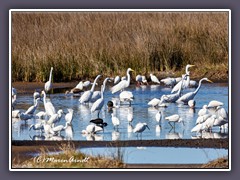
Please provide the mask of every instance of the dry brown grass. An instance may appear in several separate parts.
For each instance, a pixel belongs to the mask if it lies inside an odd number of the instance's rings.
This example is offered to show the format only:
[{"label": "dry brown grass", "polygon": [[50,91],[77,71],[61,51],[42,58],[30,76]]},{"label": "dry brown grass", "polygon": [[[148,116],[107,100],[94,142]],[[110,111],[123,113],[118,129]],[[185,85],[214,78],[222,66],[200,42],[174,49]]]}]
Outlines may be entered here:
[{"label": "dry brown grass", "polygon": [[122,159],[117,158],[119,157],[113,154],[111,157],[100,156],[94,157],[85,155],[85,154],[78,152],[73,144],[69,143],[64,143],[59,147],[57,147],[58,151],[56,151],[56,153],[51,155],[52,149],[50,152],[46,147],[42,147],[41,146],[39,155],[34,157],[28,158],[24,157],[23,161],[20,156],[13,158],[12,164],[13,168],[124,168],[125,166],[122,160]]},{"label": "dry brown grass", "polygon": [[206,67],[216,66],[220,64],[224,70],[228,69],[228,12],[110,12],[22,12],[12,12],[12,81],[47,81],[49,75],[50,67],[54,66],[53,79],[55,82],[94,77],[100,73],[107,76],[116,75],[124,75],[127,68],[130,67],[138,73],[148,75],[152,72],[158,75],[163,72],[171,72],[179,71],[183,72],[184,66],[188,63],[198,65],[198,73],[204,73]]}]

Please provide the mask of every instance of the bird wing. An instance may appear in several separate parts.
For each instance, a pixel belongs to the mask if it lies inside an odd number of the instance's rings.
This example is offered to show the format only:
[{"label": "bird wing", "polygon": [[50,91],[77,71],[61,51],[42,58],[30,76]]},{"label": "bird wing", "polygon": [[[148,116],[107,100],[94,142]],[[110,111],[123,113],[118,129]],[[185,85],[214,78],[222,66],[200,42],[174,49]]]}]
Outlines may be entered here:
[{"label": "bird wing", "polygon": [[127,87],[126,86],[127,81],[125,80],[123,80],[119,82],[119,83],[112,87],[112,94],[113,94]]},{"label": "bird wing", "polygon": [[159,104],[160,100],[156,98],[152,99],[149,103],[148,101],[148,105],[153,106],[155,106]]},{"label": "bird wing", "polygon": [[143,125],[142,123],[138,123],[134,129],[133,131],[134,133],[137,132],[142,129]]},{"label": "bird wing", "polygon": [[94,102],[91,108],[91,112],[93,112],[97,110],[100,110],[102,108],[103,104],[103,99],[98,99],[98,100]]},{"label": "bird wing", "polygon": [[172,93],[176,92],[180,89],[182,82],[182,80],[178,82],[173,88],[171,92]]},{"label": "bird wing", "polygon": [[81,104],[82,103],[83,103],[87,101],[91,98],[91,91],[85,91],[82,95],[79,100]]}]

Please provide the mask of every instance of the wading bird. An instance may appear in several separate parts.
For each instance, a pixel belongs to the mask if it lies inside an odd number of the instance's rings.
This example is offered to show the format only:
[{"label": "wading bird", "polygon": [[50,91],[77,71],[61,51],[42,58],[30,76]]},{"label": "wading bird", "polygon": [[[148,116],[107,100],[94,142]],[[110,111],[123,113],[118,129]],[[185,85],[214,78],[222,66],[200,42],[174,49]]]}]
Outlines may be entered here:
[{"label": "wading bird", "polygon": [[190,92],[185,94],[179,98],[176,102],[181,103],[187,104],[189,100],[192,100],[198,92],[201,86],[202,82],[203,81],[207,81],[213,83],[212,81],[207,78],[202,78],[199,82],[198,88],[193,92]]},{"label": "wading bird", "polygon": [[147,124],[148,123],[143,123],[139,122],[135,127],[133,130],[134,133],[138,133],[139,134],[140,132],[142,137],[142,133],[147,127],[150,131],[150,129]]},{"label": "wading bird", "polygon": [[71,125],[72,124],[73,114],[73,109],[69,108],[68,109],[67,108],[68,112],[65,116],[65,121],[69,123]]},{"label": "wading bird", "polygon": [[49,79],[45,84],[44,88],[45,90],[45,92],[49,92],[51,90],[52,86],[52,81],[51,83],[52,79],[52,75],[53,67],[51,67]]},{"label": "wading bird", "polygon": [[121,80],[119,83],[112,87],[112,94],[117,93],[115,92],[121,91],[128,87],[130,84],[130,71],[135,71],[130,68],[128,68],[127,71],[127,79],[125,80]]},{"label": "wading bird", "polygon": [[81,104],[84,103],[85,103],[89,102],[92,96],[97,80],[102,76],[100,75],[98,75],[95,79],[92,86],[90,90],[84,92],[82,95],[79,100]]},{"label": "wading bird", "polygon": [[46,95],[45,91],[42,91],[41,93],[43,96],[43,100],[45,111],[48,116],[52,116],[50,115],[56,114],[56,112],[55,108],[49,99],[49,101],[46,101]]},{"label": "wading bird", "polygon": [[152,74],[150,74],[150,78],[152,82],[159,84],[160,84],[160,82],[156,76]]},{"label": "wading bird", "polygon": [[[184,126],[184,123],[182,119],[178,114],[176,114],[172,115],[164,118],[169,121],[170,122],[168,122],[171,127],[175,129],[175,123],[178,122],[182,122]],[[173,126],[171,123],[172,121],[174,124]]]}]

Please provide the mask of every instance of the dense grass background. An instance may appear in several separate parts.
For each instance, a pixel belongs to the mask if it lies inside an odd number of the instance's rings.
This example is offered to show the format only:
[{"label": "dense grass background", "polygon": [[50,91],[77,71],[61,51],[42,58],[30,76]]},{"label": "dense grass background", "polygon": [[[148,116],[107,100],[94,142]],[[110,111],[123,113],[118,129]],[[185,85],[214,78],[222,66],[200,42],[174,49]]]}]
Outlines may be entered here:
[{"label": "dense grass background", "polygon": [[163,73],[179,72],[180,74],[184,72],[185,65],[189,63],[197,65],[193,72],[201,76],[215,69],[219,73],[227,72],[228,68],[228,12],[12,12],[12,81],[39,81],[44,82],[48,80],[50,67],[54,66],[53,75],[54,82],[77,80],[94,77],[100,73],[107,76],[120,75],[124,75],[128,66],[135,70],[137,74],[144,74],[148,76],[151,72],[159,75]]}]

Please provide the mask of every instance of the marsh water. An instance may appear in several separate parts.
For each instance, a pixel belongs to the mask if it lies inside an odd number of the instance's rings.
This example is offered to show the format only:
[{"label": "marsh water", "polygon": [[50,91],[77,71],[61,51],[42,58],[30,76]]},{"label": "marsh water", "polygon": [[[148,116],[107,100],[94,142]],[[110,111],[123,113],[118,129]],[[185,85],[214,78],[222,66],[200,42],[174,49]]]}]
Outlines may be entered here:
[{"label": "marsh water", "polygon": [[[135,85],[131,85],[127,90],[132,91],[134,99],[130,107],[128,103],[123,103],[119,108],[115,108],[110,112],[107,107],[107,102],[113,98],[118,98],[120,93],[112,94],[107,86],[104,95],[105,104],[100,113],[100,117],[109,124],[104,129],[104,131],[90,136],[83,135],[81,132],[90,124],[89,120],[97,118],[97,112],[91,114],[90,110],[92,105],[83,105],[79,103],[79,97],[65,96],[66,89],[59,89],[49,96],[56,110],[62,109],[63,111],[67,113],[67,108],[72,108],[74,111],[72,126],[70,126],[58,136],[52,137],[52,139],[47,139],[44,134],[39,131],[29,130],[30,125],[41,121],[40,119],[34,118],[24,121],[17,118],[12,118],[12,140],[64,140],[101,140],[136,140],[140,138],[144,140],[161,139],[176,139],[213,138],[228,138],[228,131],[220,131],[218,127],[214,128],[212,132],[205,132],[201,137],[195,133],[191,133],[191,130],[195,125],[196,120],[198,116],[198,112],[204,104],[208,104],[212,100],[217,100],[224,103],[223,107],[228,111],[228,83],[204,83],[195,97],[196,105],[195,109],[191,109],[188,105],[183,105],[175,103],[168,103],[166,108],[162,107],[157,108],[149,107],[147,103],[154,98],[159,98],[164,94],[170,94],[172,88],[156,85],[143,86],[137,87]],[[31,94],[19,94],[17,97],[17,102],[15,109],[26,111],[33,103],[33,93]],[[132,130],[138,122],[146,122],[151,130],[146,129],[139,138]],[[175,128],[171,127],[165,117],[169,116],[174,114],[179,114],[184,121],[184,125],[181,123],[176,123]],[[120,120],[120,124],[118,128],[114,128],[110,117],[113,110],[116,115]],[[155,121],[155,116],[159,109],[162,113],[163,117],[160,122]],[[129,124],[127,117],[129,109],[133,112],[133,121]],[[44,111],[44,107],[41,101],[35,114],[40,111]],[[64,115],[57,124],[65,125]],[[191,88],[183,91],[183,94],[196,89]],[[96,90],[100,89],[98,86]]]}]

